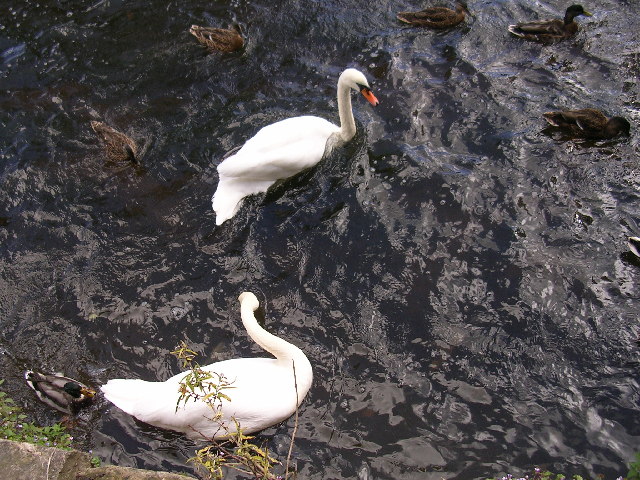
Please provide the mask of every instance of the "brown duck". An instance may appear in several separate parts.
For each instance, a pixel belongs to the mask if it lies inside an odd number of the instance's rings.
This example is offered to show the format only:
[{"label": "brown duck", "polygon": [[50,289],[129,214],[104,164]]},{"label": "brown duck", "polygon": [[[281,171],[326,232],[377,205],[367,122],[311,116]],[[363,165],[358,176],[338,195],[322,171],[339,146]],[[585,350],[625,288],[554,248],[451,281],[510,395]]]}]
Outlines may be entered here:
[{"label": "brown duck", "polygon": [[431,7],[420,11],[412,12],[399,12],[396,17],[401,21],[416,26],[422,26],[437,29],[442,29],[456,26],[464,20],[466,14],[471,15],[465,2],[457,1],[455,10],[445,7]]},{"label": "brown duck", "polygon": [[587,109],[546,112],[542,115],[550,125],[563,129],[574,136],[596,139],[609,139],[621,134],[629,135],[630,129],[630,124],[625,118],[617,116],[608,118],[600,111],[595,109],[587,108]]},{"label": "brown duck", "polygon": [[232,29],[225,29],[192,25],[189,31],[198,41],[204,45],[211,51],[215,51],[229,53],[241,49],[244,45],[244,40],[238,25],[234,25]]},{"label": "brown duck", "polygon": [[568,38],[574,35],[578,30],[578,25],[575,21],[575,17],[580,15],[589,16],[593,15],[580,5],[571,5],[567,9],[563,20],[557,19],[527,22],[513,25],[509,25],[508,30],[513,34],[517,36],[531,41],[548,42],[556,41]]},{"label": "brown duck", "polygon": [[91,121],[91,125],[93,129],[104,144],[107,157],[114,162],[123,162],[130,161],[139,165],[138,152],[136,144],[132,139],[102,122],[95,121]]}]

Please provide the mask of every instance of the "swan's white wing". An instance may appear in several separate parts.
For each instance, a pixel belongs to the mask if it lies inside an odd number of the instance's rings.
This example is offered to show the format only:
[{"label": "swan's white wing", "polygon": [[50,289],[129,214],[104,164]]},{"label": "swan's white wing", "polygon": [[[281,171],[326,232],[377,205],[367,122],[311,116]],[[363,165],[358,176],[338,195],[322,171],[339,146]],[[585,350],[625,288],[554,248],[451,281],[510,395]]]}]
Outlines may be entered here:
[{"label": "swan's white wing", "polygon": [[[183,432],[194,438],[224,437],[227,431],[219,426],[222,422],[232,433],[235,429],[234,418],[238,421],[243,431],[249,433],[261,430],[284,420],[294,413],[296,406],[296,399],[293,369],[274,359],[264,358],[243,358],[219,362],[203,368],[223,375],[233,388],[222,390],[232,401],[223,401],[222,416],[216,420],[211,420],[215,413],[203,402],[189,402],[176,411],[179,382],[185,376],[183,372],[163,382],[148,382],[140,380],[115,379],[108,382],[102,388],[105,397],[125,412],[146,423],[162,428]],[[301,366],[298,375],[298,385],[310,384],[311,378],[302,378],[302,375],[312,375],[309,364],[307,371]],[[303,397],[306,392],[299,392]]]},{"label": "swan's white wing", "polygon": [[322,118],[311,116],[302,116],[288,119],[269,125],[261,129],[255,136],[248,140],[236,154],[223,161],[217,168],[221,176],[250,178],[275,181],[292,175],[304,169],[314,165],[321,160],[328,139],[332,133],[339,131],[337,126]]},{"label": "swan's white wing", "polygon": [[238,210],[244,197],[253,194],[265,192],[277,180],[289,177],[318,163],[322,159],[328,138],[340,128],[322,118],[311,116],[302,116],[288,119],[269,125],[261,129],[255,136],[248,140],[238,152],[224,160],[218,167],[219,177],[219,184],[212,198],[212,206],[216,214],[216,224],[219,225],[228,219],[233,217]]}]

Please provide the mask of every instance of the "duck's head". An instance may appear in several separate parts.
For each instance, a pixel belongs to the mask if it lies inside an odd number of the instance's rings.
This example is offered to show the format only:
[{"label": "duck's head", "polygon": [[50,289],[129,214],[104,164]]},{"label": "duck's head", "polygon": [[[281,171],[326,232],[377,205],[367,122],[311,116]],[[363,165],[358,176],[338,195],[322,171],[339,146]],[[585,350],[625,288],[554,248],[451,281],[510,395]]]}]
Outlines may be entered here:
[{"label": "duck's head", "polygon": [[344,83],[349,87],[361,93],[364,97],[371,105],[375,106],[379,104],[379,102],[373,93],[365,76],[359,71],[353,68],[349,68],[344,70],[339,79],[339,83]]},{"label": "duck's head", "polygon": [[80,398],[83,396],[88,398],[92,398],[96,392],[90,389],[75,382],[68,382],[64,384],[63,390],[74,398]]},{"label": "duck's head", "polygon": [[593,14],[584,9],[582,5],[574,4],[567,8],[565,16],[565,20],[571,21],[577,16],[582,15],[590,17]]},{"label": "duck's head", "polygon": [[456,4],[456,9],[459,13],[461,11],[468,15],[474,19],[476,18],[475,14],[470,11],[466,2],[467,1],[458,1]]},{"label": "duck's head", "polygon": [[623,117],[615,116],[616,117],[611,117],[608,123],[609,128],[615,132],[619,134],[621,133],[628,136],[630,133],[631,124]]}]

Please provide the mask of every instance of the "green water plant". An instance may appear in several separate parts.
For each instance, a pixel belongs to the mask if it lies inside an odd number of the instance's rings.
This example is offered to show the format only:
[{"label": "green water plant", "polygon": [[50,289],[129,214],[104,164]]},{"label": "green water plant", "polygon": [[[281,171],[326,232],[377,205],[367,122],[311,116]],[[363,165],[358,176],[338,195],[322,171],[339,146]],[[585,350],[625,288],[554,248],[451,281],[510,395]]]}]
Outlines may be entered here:
[{"label": "green water plant", "polygon": [[[0,391],[0,438],[17,441],[32,443],[38,445],[56,447],[64,449],[71,449],[72,436],[68,434],[64,426],[58,423],[51,426],[38,426],[31,422],[26,421],[27,417],[11,398],[7,396],[6,392]],[[4,379],[0,379],[0,385],[4,384]]]},{"label": "green water plant", "polygon": [[629,471],[626,478],[628,480],[640,480],[640,452],[637,452],[635,456],[635,461],[631,462],[629,466]]},{"label": "green water plant", "polygon": [[[222,479],[225,475],[225,470],[231,469],[255,479],[268,480],[282,478],[274,473],[273,467],[280,463],[270,455],[266,447],[262,447],[254,443],[254,437],[243,434],[241,427],[234,419],[235,429],[229,429],[220,421],[220,428],[228,433],[222,440],[208,439],[210,444],[196,451],[195,456],[189,460],[212,479]],[[182,380],[179,385],[179,395],[176,406],[176,410],[182,405],[189,401],[203,401],[211,408],[212,414],[210,420],[216,422],[221,416],[220,409],[223,401],[232,401],[226,392],[234,387],[223,375],[203,370],[195,360],[196,353],[183,342],[171,353],[182,362],[182,367],[191,370]]]},{"label": "green water plant", "polygon": [[[510,474],[500,477],[489,479],[487,480],[592,480],[579,475],[568,476],[560,473],[556,473],[536,467],[532,473],[521,476],[514,476]],[[614,480],[640,480],[640,476],[637,475],[640,467],[640,452],[636,456],[638,460],[637,462],[632,462],[630,466],[630,471],[626,478],[621,476],[618,477]],[[598,476],[598,480],[602,480],[602,476]],[[634,473],[634,468],[636,469]]]}]

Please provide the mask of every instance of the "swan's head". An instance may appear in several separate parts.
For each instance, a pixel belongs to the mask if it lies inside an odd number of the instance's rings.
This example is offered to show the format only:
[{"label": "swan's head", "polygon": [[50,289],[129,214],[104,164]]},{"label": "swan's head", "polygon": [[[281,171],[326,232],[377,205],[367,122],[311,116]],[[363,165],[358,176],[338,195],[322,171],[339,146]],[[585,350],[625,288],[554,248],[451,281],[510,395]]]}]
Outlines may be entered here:
[{"label": "swan's head", "polygon": [[243,292],[238,298],[241,304],[241,308],[247,307],[254,311],[259,307],[259,302],[257,298],[253,293],[249,292]]},{"label": "swan's head", "polygon": [[368,100],[371,105],[375,106],[379,104],[379,102],[372,92],[366,77],[359,71],[353,68],[348,68],[340,75],[338,84],[342,83],[359,92]]}]

